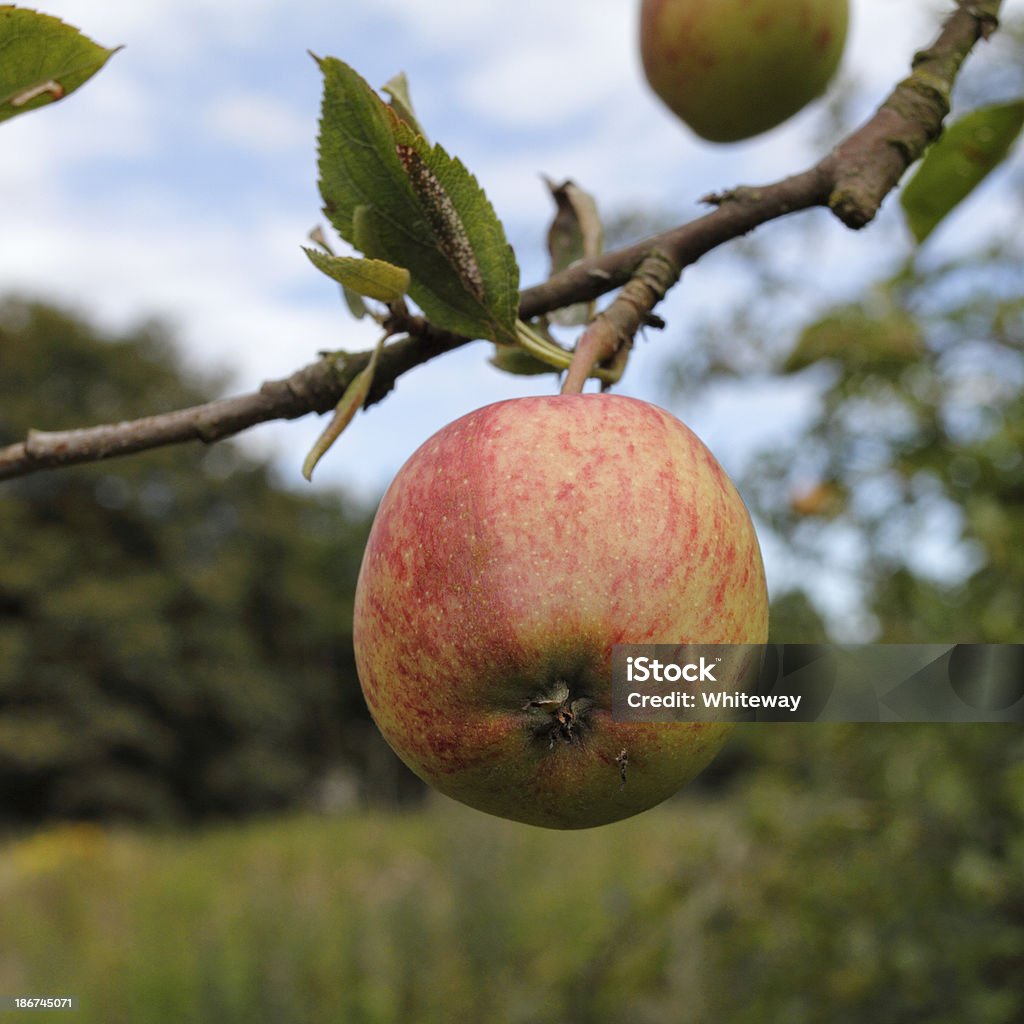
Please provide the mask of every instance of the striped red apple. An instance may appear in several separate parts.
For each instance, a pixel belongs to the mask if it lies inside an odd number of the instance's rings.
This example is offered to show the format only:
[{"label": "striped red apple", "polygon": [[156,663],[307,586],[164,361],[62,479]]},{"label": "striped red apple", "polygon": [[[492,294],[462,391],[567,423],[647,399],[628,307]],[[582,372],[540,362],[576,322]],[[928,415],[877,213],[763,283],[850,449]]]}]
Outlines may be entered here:
[{"label": "striped red apple", "polygon": [[766,640],[768,602],[760,550],[746,507],[714,456],[685,425],[657,406],[619,395],[591,394],[514,399],[484,407],[449,424],[420,447],[399,472],[379,506],[365,552],[356,592],[354,636],[358,672],[369,708],[384,737],[412,770],[443,793],[480,810],[535,825],[569,829],[599,825],[635,814],[666,799],[702,769],[725,742],[730,726],[714,723],[651,724],[613,721],[611,711],[611,651],[617,643],[761,643]]}]

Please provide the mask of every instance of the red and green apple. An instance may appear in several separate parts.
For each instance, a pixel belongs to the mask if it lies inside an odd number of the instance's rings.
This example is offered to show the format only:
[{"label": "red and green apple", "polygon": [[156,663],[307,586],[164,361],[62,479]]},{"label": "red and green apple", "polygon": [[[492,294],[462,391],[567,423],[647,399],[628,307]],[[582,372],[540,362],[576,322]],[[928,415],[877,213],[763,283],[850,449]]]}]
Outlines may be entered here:
[{"label": "red and green apple", "polygon": [[848,0],[642,0],[640,17],[640,51],[646,77],[655,94],[699,136],[714,142],[731,142],[758,135],[782,123],[820,95],[833,77],[843,54],[848,23]]},{"label": "red and green apple", "polygon": [[536,825],[567,829],[599,825],[638,813],[668,798],[708,764],[732,728],[721,723],[652,723],[613,721],[611,707],[611,647],[621,643],[764,643],[768,604],[761,554],[749,515],[738,493],[710,451],[682,422],[652,404],[621,396],[589,394],[514,399],[489,405],[452,422],[424,443],[400,470],[379,506],[364,555],[355,598],[354,641],[359,676],[370,711],[383,735],[409,768],[443,793],[482,811]]}]

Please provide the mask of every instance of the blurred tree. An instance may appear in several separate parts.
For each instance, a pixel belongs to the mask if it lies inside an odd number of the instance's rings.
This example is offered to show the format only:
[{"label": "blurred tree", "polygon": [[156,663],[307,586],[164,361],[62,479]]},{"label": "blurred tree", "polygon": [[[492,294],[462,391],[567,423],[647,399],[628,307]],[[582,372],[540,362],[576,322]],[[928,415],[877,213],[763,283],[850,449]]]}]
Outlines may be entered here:
[{"label": "blurred tree", "polygon": [[1024,255],[1015,240],[967,260],[928,267],[914,260],[874,287],[866,302],[834,310],[803,331],[781,365],[783,374],[815,373],[824,382],[816,408],[791,444],[763,456],[751,470],[746,485],[754,505],[789,549],[796,565],[834,564],[839,550],[864,602],[872,633],[883,642],[1019,641],[1024,590],[1024,556],[1019,545],[1024,526]]},{"label": "blurred tree", "polygon": [[[808,252],[829,252],[831,225],[819,217],[774,226],[771,238],[746,240],[732,248],[728,276],[744,300],[692,320],[673,369],[678,393],[691,397],[741,391],[773,402],[795,429],[771,432],[771,441],[737,475],[740,488],[785,566],[772,613],[775,639],[814,640],[819,629],[806,616],[813,611],[843,637],[891,642],[1020,641],[1024,584],[1024,336],[1024,246],[1017,226],[1024,220],[1024,181],[1019,158],[972,198],[923,246],[915,247],[894,205],[872,226],[885,256],[868,266],[851,266],[827,288],[806,261]],[[1006,24],[995,44],[1003,51],[998,60],[967,68],[956,90],[961,109],[1020,95],[1024,22]]]},{"label": "blurred tree", "polygon": [[[914,643],[1024,642],[1024,244],[1017,226],[1024,221],[1024,179],[1018,157],[921,247],[914,247],[894,205],[872,226],[888,255],[867,266],[852,266],[826,288],[808,263],[807,253],[829,254],[828,221],[810,218],[773,226],[771,237],[748,239],[731,248],[728,273],[743,301],[692,318],[671,371],[675,395],[696,403],[722,394],[740,410],[773,410],[790,428],[762,432],[770,438],[733,474],[776,561],[770,635],[773,642],[815,642],[832,639]],[[815,779],[824,801],[839,800],[847,783],[874,771],[873,764],[916,758],[954,759],[963,789],[986,785],[985,750],[1011,764],[1015,731],[995,726],[960,731],[949,726],[816,728],[743,727],[702,780],[730,791],[749,774],[779,774],[796,787]],[[1000,32],[1001,59],[964,73],[957,97],[968,108],[1018,95],[1023,84],[1024,22]],[[967,817],[950,829],[947,856],[955,857],[953,833],[977,824]],[[848,760],[844,777],[821,779],[840,756]],[[893,803],[893,814],[918,815],[911,800]],[[994,804],[977,817],[1003,813]],[[1012,799],[1021,800],[1019,771]],[[889,792],[878,779],[879,799]]]},{"label": "blurred tree", "polygon": [[[351,646],[351,602],[369,515],[339,495],[289,493],[276,484],[270,468],[228,443],[208,450],[194,446],[13,481],[0,495],[0,816],[10,819],[118,816],[140,819],[190,818],[282,808],[311,800],[318,783],[343,769],[361,769],[369,795],[406,790],[408,775],[376,737],[359,693]],[[131,417],[209,399],[217,382],[198,378],[183,369],[165,332],[152,324],[116,340],[104,336],[77,316],[34,302],[8,301],[0,307],[0,444],[22,437],[40,415],[54,429]]]}]

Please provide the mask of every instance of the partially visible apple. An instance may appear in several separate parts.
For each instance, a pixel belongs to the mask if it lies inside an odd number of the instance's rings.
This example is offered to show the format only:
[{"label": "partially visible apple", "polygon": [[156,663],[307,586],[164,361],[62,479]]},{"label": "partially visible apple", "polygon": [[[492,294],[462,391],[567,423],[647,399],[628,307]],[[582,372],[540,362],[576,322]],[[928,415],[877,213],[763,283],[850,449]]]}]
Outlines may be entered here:
[{"label": "partially visible apple", "polygon": [[715,723],[620,723],[611,717],[611,652],[616,643],[764,643],[768,603],[759,546],[745,505],[712,454],[685,425],[658,407],[629,397],[589,394],[515,399],[484,407],[451,423],[423,444],[400,470],[379,507],[362,563],[355,599],[354,640],[358,672],[370,711],[385,738],[411,769],[442,792],[475,808],[523,822],[563,829],[594,826],[629,816],[665,800],[705,766],[724,742],[731,726]]},{"label": "partially visible apple", "polygon": [[640,17],[640,50],[646,77],[656,95],[699,136],[714,142],[732,142],[759,134],[787,120],[824,91],[842,58],[848,23],[848,0],[643,0]]}]

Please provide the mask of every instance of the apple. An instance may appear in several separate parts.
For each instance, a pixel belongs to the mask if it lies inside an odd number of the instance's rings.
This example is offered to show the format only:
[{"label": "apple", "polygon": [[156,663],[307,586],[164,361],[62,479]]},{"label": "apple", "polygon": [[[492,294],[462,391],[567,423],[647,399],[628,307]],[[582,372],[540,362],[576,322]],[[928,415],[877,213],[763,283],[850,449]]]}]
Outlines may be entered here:
[{"label": "apple", "polygon": [[643,0],[640,17],[640,51],[646,77],[655,94],[699,136],[714,142],[732,142],[760,134],[790,118],[824,91],[842,58],[848,23],[848,0]]},{"label": "apple", "polygon": [[379,505],[364,555],[355,595],[354,642],[358,673],[368,706],[385,739],[416,774],[450,797],[502,817],[553,828],[587,828],[630,816],[665,800],[704,767],[723,744],[731,727],[721,723],[615,722],[611,712],[611,656],[614,643],[764,643],[767,635],[767,594],[759,546],[745,505],[713,455],[685,425],[661,408],[629,397],[586,393],[501,401],[461,417],[427,440],[402,467]]}]

